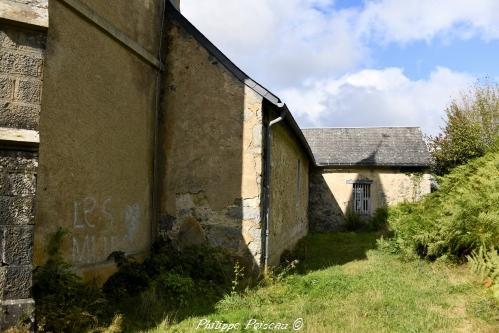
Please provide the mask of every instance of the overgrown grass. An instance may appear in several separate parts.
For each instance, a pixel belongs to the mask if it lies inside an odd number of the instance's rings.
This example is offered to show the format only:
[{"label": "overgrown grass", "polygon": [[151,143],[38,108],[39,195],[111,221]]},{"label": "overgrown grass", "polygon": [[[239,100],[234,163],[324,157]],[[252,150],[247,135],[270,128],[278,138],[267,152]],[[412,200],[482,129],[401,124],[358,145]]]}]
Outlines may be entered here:
[{"label": "overgrown grass", "polygon": [[496,150],[467,164],[456,168],[449,174],[439,180],[441,185],[439,190],[427,196],[418,203],[407,203],[401,204],[389,210],[388,222],[395,235],[390,245],[393,251],[410,256],[414,254],[433,260],[442,257],[455,261],[465,261],[466,257],[483,245],[487,247],[499,245],[499,152]]},{"label": "overgrown grass", "polygon": [[287,330],[292,332],[292,323],[299,318],[303,318],[304,324],[301,332],[497,332],[499,328],[499,305],[465,266],[450,266],[441,262],[432,263],[418,259],[404,262],[400,257],[375,248],[377,233],[330,233],[310,235],[303,241],[299,255],[303,259],[296,269],[298,274],[291,274],[265,287],[249,290],[244,294],[228,295],[216,305],[216,311],[208,315],[192,317],[172,325],[163,323],[161,327],[147,331],[148,333],[171,332],[197,332],[208,331],[201,321],[232,323],[241,325],[235,331],[254,331],[254,325],[245,328],[248,322],[267,323],[277,322],[289,325]]}]

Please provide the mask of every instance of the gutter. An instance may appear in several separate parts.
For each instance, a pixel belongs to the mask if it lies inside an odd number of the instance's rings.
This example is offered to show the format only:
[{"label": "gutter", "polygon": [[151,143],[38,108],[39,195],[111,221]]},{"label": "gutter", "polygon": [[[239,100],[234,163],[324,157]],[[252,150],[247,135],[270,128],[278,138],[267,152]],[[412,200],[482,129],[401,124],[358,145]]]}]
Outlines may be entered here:
[{"label": "gutter", "polygon": [[159,161],[158,161],[160,153],[159,140],[159,116],[161,105],[161,95],[163,84],[163,77],[162,73],[166,69],[162,61],[162,56],[164,53],[163,46],[163,42],[166,18],[166,7],[169,2],[168,0],[164,0],[163,3],[161,17],[158,51],[157,57],[158,61],[161,66],[157,67],[155,82],[155,91],[153,129],[154,133],[153,134],[153,168],[152,182],[151,203],[152,212],[151,217],[152,220],[150,232],[151,242],[151,247],[157,239],[157,226],[159,213],[158,208],[159,210],[159,170]]},{"label": "gutter", "polygon": [[264,185],[264,200],[263,204],[265,225],[264,240],[265,244],[264,265],[264,269],[266,273],[268,269],[269,248],[270,218],[270,212],[271,202],[270,197],[271,175],[271,168],[272,134],[272,126],[282,121],[286,116],[288,112],[287,107],[283,106],[279,107],[281,111],[279,117],[269,122],[266,130],[265,147],[264,172],[265,170]]}]

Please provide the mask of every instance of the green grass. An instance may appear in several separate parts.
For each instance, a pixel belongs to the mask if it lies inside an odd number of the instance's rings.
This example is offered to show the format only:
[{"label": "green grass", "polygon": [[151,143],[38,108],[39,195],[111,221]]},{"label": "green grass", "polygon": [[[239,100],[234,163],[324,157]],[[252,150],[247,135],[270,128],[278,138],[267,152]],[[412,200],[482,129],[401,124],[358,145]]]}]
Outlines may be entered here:
[{"label": "green grass", "polygon": [[218,302],[214,312],[205,316],[191,317],[170,325],[167,320],[147,333],[172,332],[212,332],[213,330],[195,329],[201,319],[241,325],[236,331],[255,331],[252,327],[244,329],[247,322],[252,319],[265,323],[278,322],[289,325],[287,331],[293,331],[291,325],[298,318],[303,318],[304,324],[302,332],[499,332],[499,305],[465,266],[450,266],[441,262],[430,263],[422,260],[402,261],[398,256],[375,249],[377,233],[332,233],[309,235],[301,245],[299,254],[303,259],[296,268],[296,272],[262,287],[250,290],[243,294],[230,295]]}]

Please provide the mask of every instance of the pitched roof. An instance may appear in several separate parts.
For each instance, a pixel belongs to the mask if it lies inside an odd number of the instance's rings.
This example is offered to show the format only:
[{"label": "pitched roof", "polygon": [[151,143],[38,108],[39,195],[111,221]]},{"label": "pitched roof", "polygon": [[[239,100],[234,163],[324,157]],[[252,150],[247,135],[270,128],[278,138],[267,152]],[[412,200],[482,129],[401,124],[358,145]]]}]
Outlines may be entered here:
[{"label": "pitched roof", "polygon": [[231,73],[244,84],[253,90],[274,106],[277,111],[284,115],[283,123],[287,125],[289,129],[293,132],[312,163],[315,164],[314,156],[311,149],[300,128],[286,105],[274,94],[254,80],[245,73],[236,65],[192,24],[192,23],[179,12],[170,1],[166,1],[166,12],[169,16],[169,19],[179,24],[184,29],[202,46],[226,68]]},{"label": "pitched roof", "polygon": [[374,127],[372,128],[322,128],[302,129],[315,157],[316,162],[318,166],[394,166],[417,167],[427,167],[429,163],[429,155],[419,127]]}]

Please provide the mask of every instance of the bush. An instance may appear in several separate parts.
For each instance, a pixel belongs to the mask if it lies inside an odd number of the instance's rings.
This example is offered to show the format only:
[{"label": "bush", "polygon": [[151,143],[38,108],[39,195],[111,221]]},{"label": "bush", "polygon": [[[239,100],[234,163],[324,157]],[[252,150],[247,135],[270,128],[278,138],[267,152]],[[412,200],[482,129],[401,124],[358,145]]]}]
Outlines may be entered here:
[{"label": "bush", "polygon": [[64,261],[59,249],[65,233],[61,228],[51,239],[47,248],[48,260],[44,265],[35,269],[33,276],[33,294],[36,304],[35,310],[38,332],[85,332],[98,323],[98,318],[104,311],[106,302],[99,288],[92,284],[84,284],[80,277],[73,273],[69,264]]},{"label": "bush", "polygon": [[386,207],[383,207],[376,209],[370,221],[369,227],[370,225],[371,230],[383,230],[387,228],[388,216],[388,208]]},{"label": "bush", "polygon": [[499,134],[499,86],[487,83],[481,85],[477,84],[468,92],[462,95],[460,99],[453,100],[450,105],[446,110],[446,123],[442,134],[429,138],[429,146],[433,159],[433,164],[434,172],[438,175],[442,175],[446,174],[454,167],[465,164],[470,160],[484,155],[495,143]]},{"label": "bush", "polygon": [[440,179],[441,186],[439,190],[427,196],[418,203],[403,203],[389,209],[389,215],[388,220],[390,228],[394,233],[392,249],[396,248],[402,253],[409,255],[415,254],[433,260],[446,255],[450,260],[462,261],[482,244],[488,247],[499,244],[499,176],[499,152],[490,152],[485,156],[455,169],[448,175]]},{"label": "bush", "polygon": [[345,229],[348,231],[357,231],[364,230],[373,231],[377,231],[386,229],[387,223],[388,211],[387,207],[382,207],[375,210],[374,214],[371,216],[363,216],[351,210],[348,210],[345,216]]},{"label": "bush", "polygon": [[[71,266],[64,260],[60,252],[60,245],[65,235],[65,231],[59,230],[52,238],[47,248],[48,260],[45,264],[35,270],[33,291],[36,304],[37,327],[39,332],[109,332],[125,330],[137,331],[152,323],[163,320],[170,312],[180,316],[194,314],[199,310],[204,311],[209,308],[218,300],[231,291],[235,258],[224,249],[205,246],[194,246],[178,252],[170,243],[156,244],[150,256],[140,263],[121,252],[114,252],[109,256],[116,262],[118,269],[100,288],[93,284],[86,284],[71,270]],[[107,329],[97,328],[100,323],[112,323]]]},{"label": "bush", "polygon": [[362,216],[354,211],[349,209],[346,213],[345,216],[345,229],[348,231],[357,231],[361,229],[364,229],[366,225],[366,222]]}]

